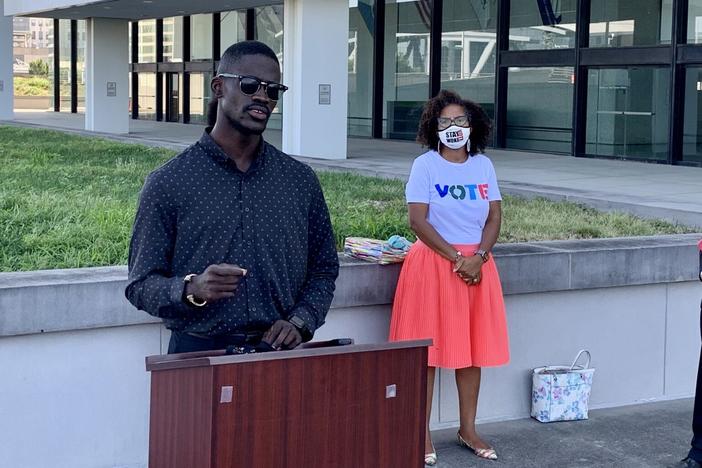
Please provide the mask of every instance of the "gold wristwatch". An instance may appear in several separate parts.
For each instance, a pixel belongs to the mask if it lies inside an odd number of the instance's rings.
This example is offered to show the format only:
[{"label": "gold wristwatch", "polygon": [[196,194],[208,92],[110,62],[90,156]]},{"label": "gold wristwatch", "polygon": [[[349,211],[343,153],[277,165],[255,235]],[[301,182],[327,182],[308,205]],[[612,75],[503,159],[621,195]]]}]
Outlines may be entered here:
[{"label": "gold wristwatch", "polygon": [[[187,294],[186,298],[189,303],[197,307],[202,307],[207,304],[207,300],[198,300],[193,294]],[[184,283],[190,283],[196,274],[193,273],[186,275],[184,279]]]}]

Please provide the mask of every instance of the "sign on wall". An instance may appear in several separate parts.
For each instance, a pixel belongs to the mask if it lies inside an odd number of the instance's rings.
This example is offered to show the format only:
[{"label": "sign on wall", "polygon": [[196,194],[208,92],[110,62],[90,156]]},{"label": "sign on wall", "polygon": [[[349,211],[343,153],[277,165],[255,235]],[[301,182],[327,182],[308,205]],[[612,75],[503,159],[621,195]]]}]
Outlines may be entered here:
[{"label": "sign on wall", "polygon": [[319,84],[319,105],[331,105],[331,84]]},{"label": "sign on wall", "polygon": [[116,97],[117,95],[117,83],[115,82],[107,82],[107,97]]}]

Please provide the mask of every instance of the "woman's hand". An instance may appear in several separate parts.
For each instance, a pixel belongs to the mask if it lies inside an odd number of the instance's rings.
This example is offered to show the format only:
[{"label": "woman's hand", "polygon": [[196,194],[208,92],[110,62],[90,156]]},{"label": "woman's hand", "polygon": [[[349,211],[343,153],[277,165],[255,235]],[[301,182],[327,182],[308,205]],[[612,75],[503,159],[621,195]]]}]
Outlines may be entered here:
[{"label": "woman's hand", "polygon": [[476,285],[480,283],[481,277],[481,270],[483,263],[483,261],[481,257],[477,255],[466,257],[460,257],[454,265],[453,271],[457,273],[460,278],[470,285]]}]

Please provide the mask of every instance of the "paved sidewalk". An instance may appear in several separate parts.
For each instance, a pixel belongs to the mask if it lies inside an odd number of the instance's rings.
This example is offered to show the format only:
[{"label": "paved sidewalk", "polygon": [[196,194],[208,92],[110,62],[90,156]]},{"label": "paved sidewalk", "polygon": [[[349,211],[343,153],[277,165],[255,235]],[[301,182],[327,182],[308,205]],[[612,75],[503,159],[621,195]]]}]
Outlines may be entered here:
[{"label": "paved sidewalk", "polygon": [[692,399],[665,402],[591,411],[589,420],[584,421],[543,424],[532,419],[528,419],[479,425],[478,429],[484,439],[495,446],[499,457],[498,461],[481,460],[455,443],[455,429],[436,431],[433,436],[438,456],[437,468],[500,467],[541,468],[602,468],[606,467],[627,468],[665,467],[678,461],[688,453],[691,436]]},{"label": "paved sidewalk", "polygon": [[[486,152],[494,162],[503,192],[527,197],[540,196],[556,200],[571,200],[604,210],[620,210],[646,217],[660,218],[702,227],[702,168],[640,163],[628,161],[577,158],[570,156],[490,149]],[[424,150],[414,142],[348,138],[348,160],[327,160],[300,158],[317,169],[348,171],[383,177],[406,179],[413,159]],[[204,127],[199,125],[130,120],[130,132],[129,136],[99,135],[116,140],[171,148],[181,150],[199,138]],[[31,126],[52,127],[81,134],[92,134],[83,130],[83,115],[47,112],[17,112],[14,124]],[[280,148],[281,136],[280,130],[268,130],[265,135],[268,141]]]}]

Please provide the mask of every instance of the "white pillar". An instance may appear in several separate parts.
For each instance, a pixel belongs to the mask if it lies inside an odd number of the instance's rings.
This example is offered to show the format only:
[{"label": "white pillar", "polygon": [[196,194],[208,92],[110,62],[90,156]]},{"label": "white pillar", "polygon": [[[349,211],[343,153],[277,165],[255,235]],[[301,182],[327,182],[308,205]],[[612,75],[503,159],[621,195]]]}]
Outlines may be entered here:
[{"label": "white pillar", "polygon": [[91,131],[121,134],[129,134],[129,116],[128,105],[129,101],[128,74],[128,24],[126,20],[102,18],[89,18],[86,25],[87,34],[86,49],[86,92],[85,129]]},{"label": "white pillar", "polygon": [[4,16],[4,0],[0,0],[0,120],[12,120],[13,118],[13,51],[13,16]]},{"label": "white pillar", "polygon": [[329,159],[345,159],[347,155],[348,60],[348,37],[349,7],[348,0],[284,0],[284,39],[283,82],[291,88],[284,96],[283,116],[282,151],[292,155]]}]

